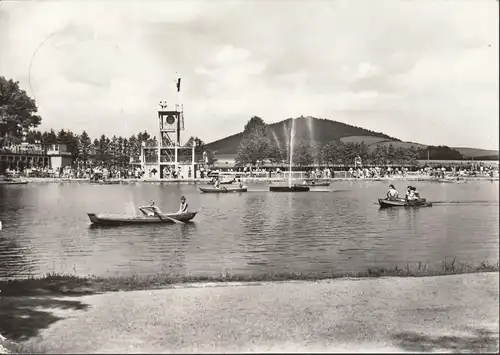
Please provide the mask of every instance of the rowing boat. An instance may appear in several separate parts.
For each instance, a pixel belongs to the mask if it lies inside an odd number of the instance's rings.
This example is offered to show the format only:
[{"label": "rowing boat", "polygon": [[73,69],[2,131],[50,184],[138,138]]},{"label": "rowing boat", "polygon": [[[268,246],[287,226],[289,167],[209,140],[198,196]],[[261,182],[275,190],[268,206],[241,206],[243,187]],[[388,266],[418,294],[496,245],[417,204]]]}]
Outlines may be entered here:
[{"label": "rowing boat", "polygon": [[330,184],[330,182],[320,182],[310,181],[312,182],[307,182],[307,186],[315,187],[316,186],[329,186]]},{"label": "rowing boat", "polygon": [[169,213],[171,214],[158,213],[158,215],[150,216],[149,215],[133,216],[122,214],[100,214],[88,213],[89,218],[91,223],[95,224],[104,225],[113,225],[136,224],[150,224],[167,223],[171,224],[176,223],[169,218],[171,218],[183,222],[187,222],[193,219],[198,212],[185,212],[183,213]]},{"label": "rowing boat", "polygon": [[390,207],[414,207],[418,206],[423,207],[431,207],[433,203],[430,203],[426,202],[426,199],[421,199],[412,201],[408,201],[400,199],[401,200],[396,200],[378,199],[381,208]]},{"label": "rowing boat", "polygon": [[306,185],[298,185],[286,186],[282,186],[276,185],[278,186],[270,186],[270,191],[273,192],[308,192],[310,189],[310,187]]},{"label": "rowing boat", "polygon": [[199,187],[200,191],[204,192],[205,193],[222,193],[241,192],[247,192],[247,187],[238,188],[224,187],[219,188],[211,187]]},{"label": "rowing boat", "polygon": [[24,185],[28,183],[27,181],[0,181],[0,185]]},{"label": "rowing boat", "polygon": [[107,185],[120,184],[120,181],[116,180],[93,181],[91,179],[90,183],[92,184]]}]

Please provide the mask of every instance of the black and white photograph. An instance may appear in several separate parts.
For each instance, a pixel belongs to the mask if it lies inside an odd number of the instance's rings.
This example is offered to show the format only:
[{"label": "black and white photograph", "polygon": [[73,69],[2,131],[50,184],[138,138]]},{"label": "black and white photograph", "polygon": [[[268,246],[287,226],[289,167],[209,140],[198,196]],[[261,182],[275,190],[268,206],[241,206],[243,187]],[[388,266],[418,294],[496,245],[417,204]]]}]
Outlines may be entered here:
[{"label": "black and white photograph", "polygon": [[499,353],[499,346],[499,73],[499,0],[0,0],[0,354],[282,353]]}]

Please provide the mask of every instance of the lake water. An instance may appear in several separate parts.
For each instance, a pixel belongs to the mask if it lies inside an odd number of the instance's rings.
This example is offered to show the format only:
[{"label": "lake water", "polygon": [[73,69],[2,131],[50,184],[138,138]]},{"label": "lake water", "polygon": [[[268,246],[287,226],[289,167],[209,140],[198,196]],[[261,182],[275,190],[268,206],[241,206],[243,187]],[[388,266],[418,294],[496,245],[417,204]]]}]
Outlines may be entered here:
[{"label": "lake water", "polygon": [[[234,275],[260,275],[295,272],[308,273],[365,271],[368,267],[390,267],[411,263],[426,262],[429,268],[437,268],[445,257],[476,264],[483,260],[498,262],[499,224],[498,182],[470,182],[463,184],[415,182],[422,196],[435,203],[433,207],[379,209],[376,198],[385,196],[389,182],[359,181],[334,182],[328,187],[314,188],[308,193],[269,193],[267,184],[249,184],[249,192],[241,194],[201,194],[194,184],[139,183],[116,185],[93,185],[85,183],[33,183],[26,185],[0,186],[0,219],[4,226],[0,234],[0,278],[15,278],[54,272],[82,275],[116,276],[120,275],[170,273],[178,275],[219,275],[224,272]],[[91,228],[87,213],[134,213],[136,206],[148,204],[153,198],[163,211],[177,211],[181,194],[187,197],[190,209],[199,211],[192,224],[126,226],[110,228]],[[402,181],[394,183],[402,193],[408,182]]]}]

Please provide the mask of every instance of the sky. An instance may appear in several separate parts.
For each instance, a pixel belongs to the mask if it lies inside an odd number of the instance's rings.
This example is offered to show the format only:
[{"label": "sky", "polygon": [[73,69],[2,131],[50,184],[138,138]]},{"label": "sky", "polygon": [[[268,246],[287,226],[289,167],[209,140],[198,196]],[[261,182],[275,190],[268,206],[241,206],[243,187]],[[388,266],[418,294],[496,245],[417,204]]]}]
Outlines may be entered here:
[{"label": "sky", "polygon": [[[159,101],[184,104],[185,127],[184,142],[192,135],[209,142],[240,132],[248,119],[256,115],[271,123],[302,115],[330,119],[384,133],[402,140],[435,145],[499,149],[499,30],[498,1],[494,0],[207,0],[82,1],[0,1],[0,75],[19,81],[22,88],[36,100],[42,120],[41,129],[70,129],[78,134],[85,129],[92,137],[102,134],[128,136],[139,131],[157,132],[157,109]],[[176,71],[182,76],[181,91],[177,94],[175,85]]]}]

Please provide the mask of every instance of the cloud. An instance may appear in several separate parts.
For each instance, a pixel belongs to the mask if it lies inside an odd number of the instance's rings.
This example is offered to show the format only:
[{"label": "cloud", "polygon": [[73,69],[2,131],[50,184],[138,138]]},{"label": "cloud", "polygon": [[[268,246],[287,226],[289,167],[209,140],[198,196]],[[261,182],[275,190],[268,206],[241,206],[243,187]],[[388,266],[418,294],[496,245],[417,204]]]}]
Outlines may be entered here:
[{"label": "cloud", "polygon": [[390,0],[372,1],[333,0],[191,1],[66,2],[1,2],[0,7],[0,72],[21,82],[22,87],[36,96],[43,119],[43,127],[68,128],[78,131],[85,129],[91,134],[131,134],[141,130],[156,131],[156,107],[159,100],[176,100],[175,72],[180,72],[183,80],[179,99],[184,103],[187,135],[198,135],[206,142],[239,132],[251,116],[258,115],[271,122],[301,115],[309,115],[337,120],[385,133],[402,139],[426,143],[494,148],[498,143],[498,115],[498,2],[488,0],[445,2],[422,0],[417,2]]}]

